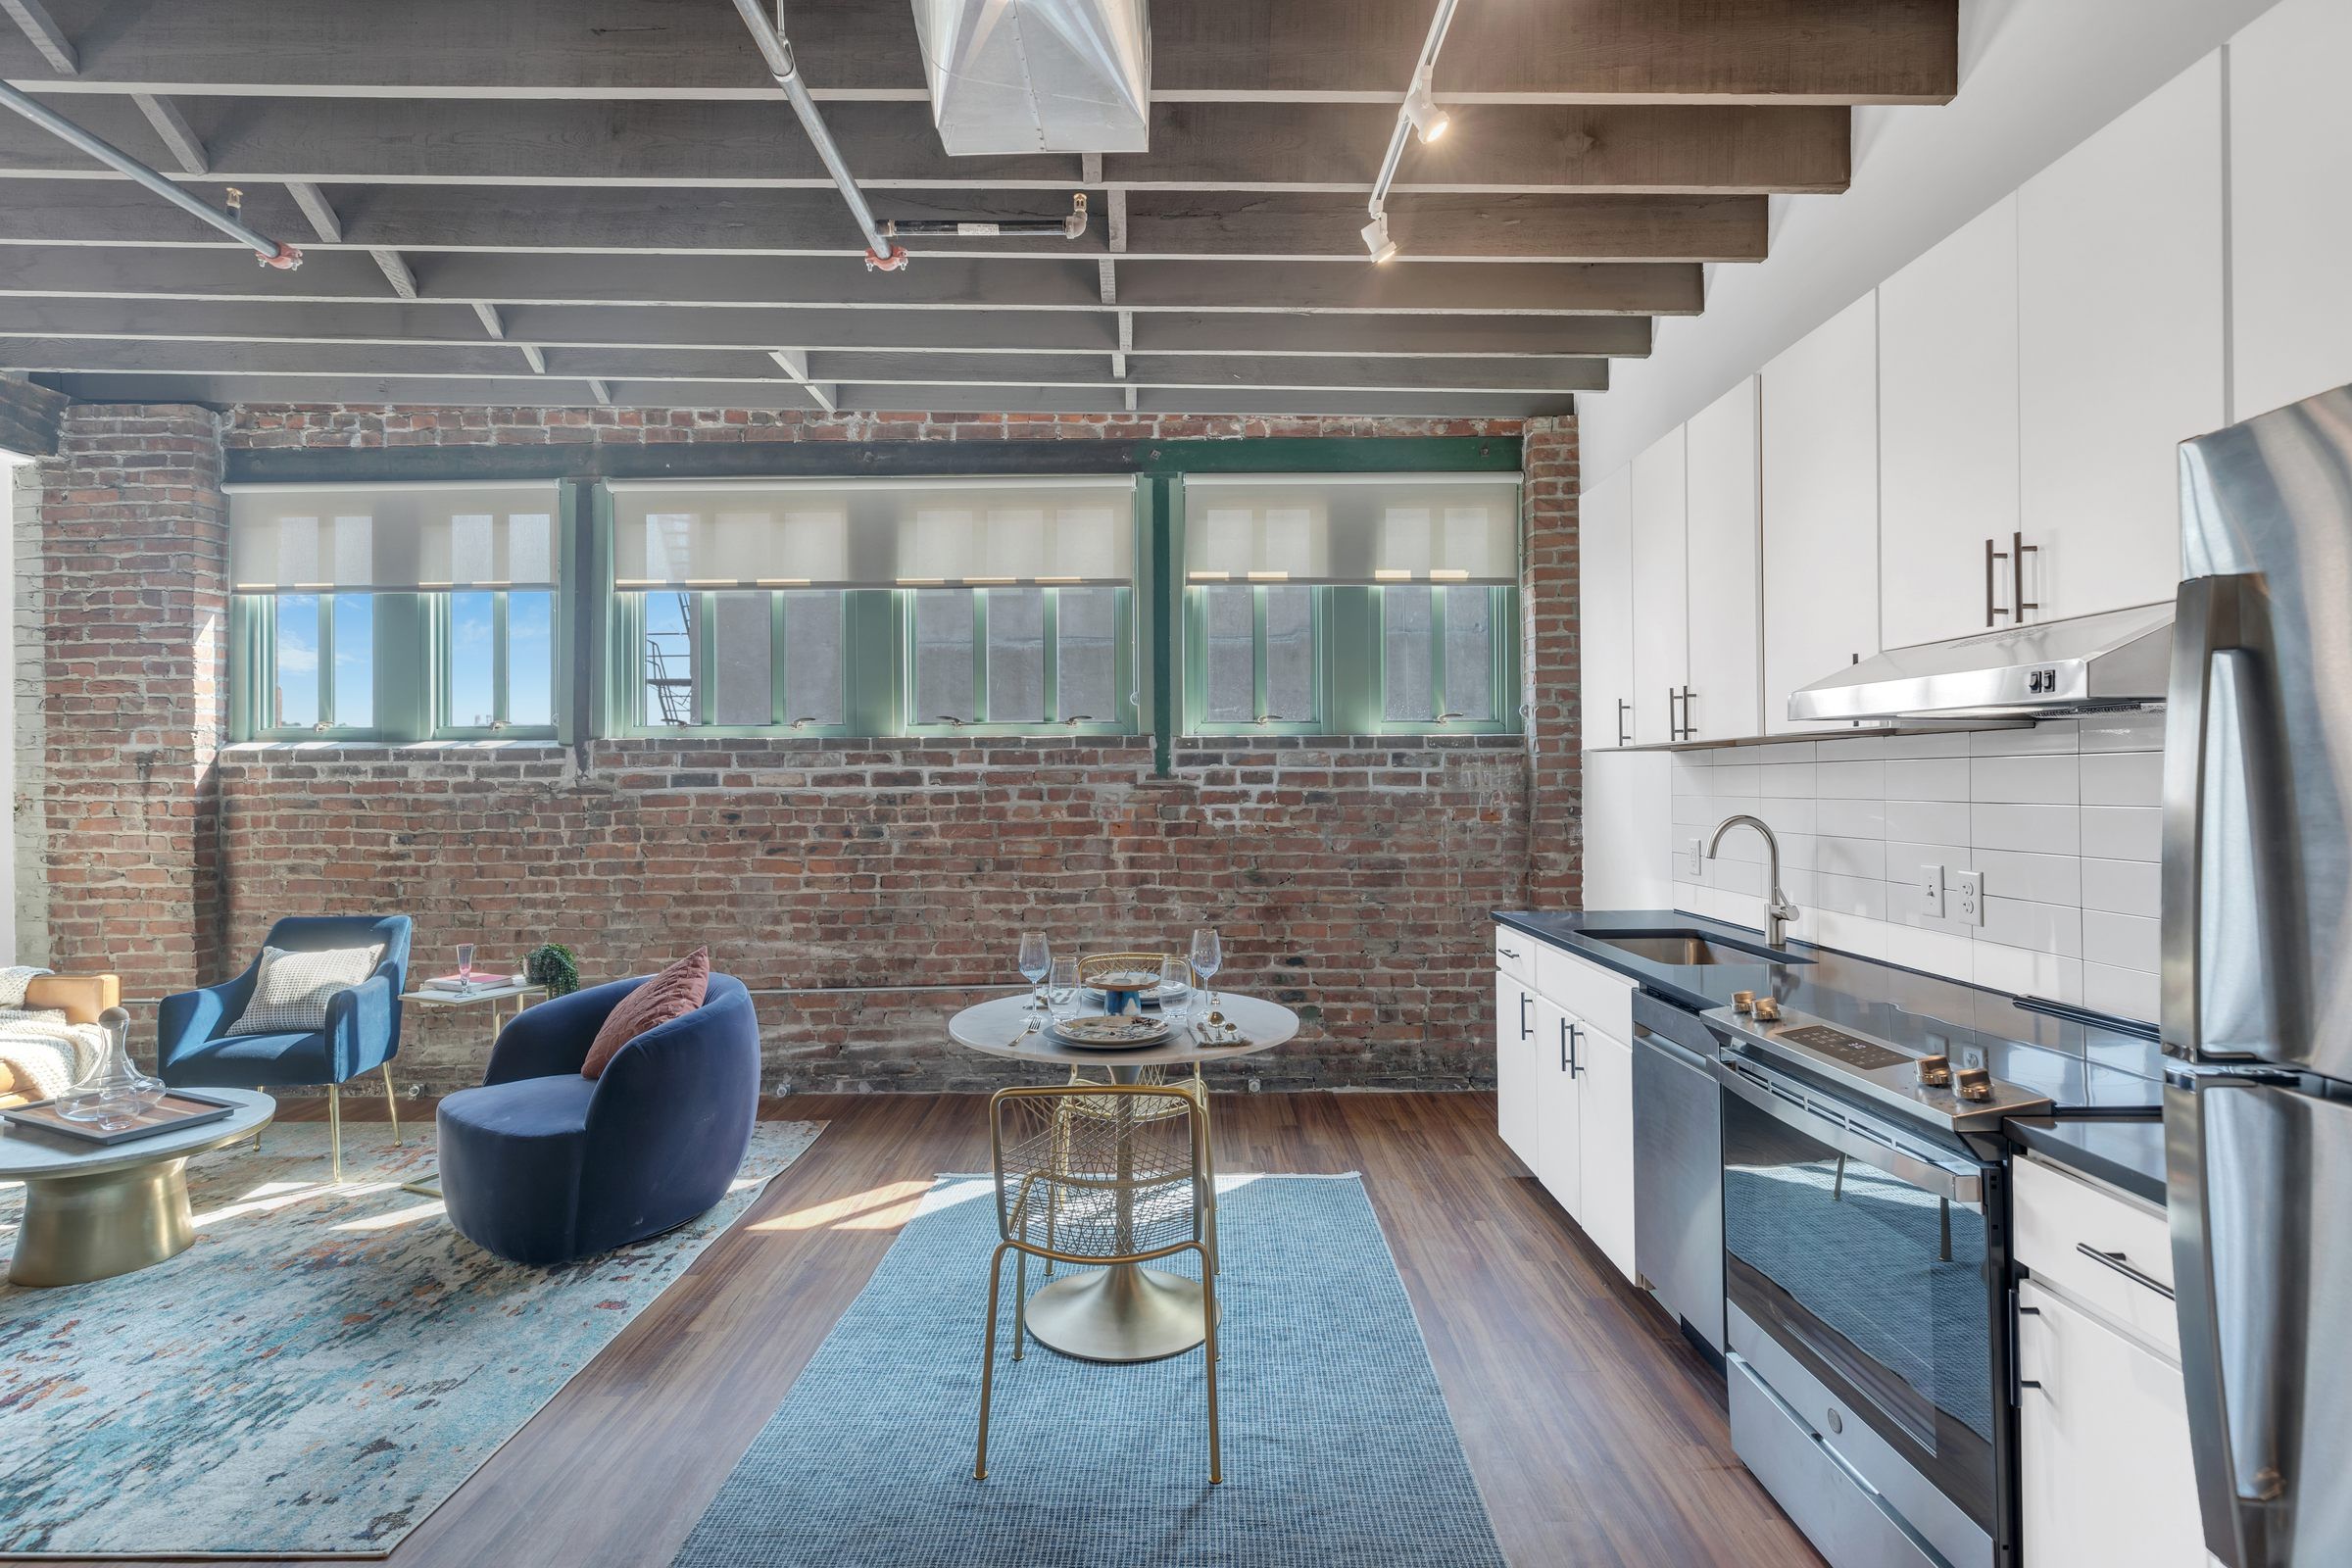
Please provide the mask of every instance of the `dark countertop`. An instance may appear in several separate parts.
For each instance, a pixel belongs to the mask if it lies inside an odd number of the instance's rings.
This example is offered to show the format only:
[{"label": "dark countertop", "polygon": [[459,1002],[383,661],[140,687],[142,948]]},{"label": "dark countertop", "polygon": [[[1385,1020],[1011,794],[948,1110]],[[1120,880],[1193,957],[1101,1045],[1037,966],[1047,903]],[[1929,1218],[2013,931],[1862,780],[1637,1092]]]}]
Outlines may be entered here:
[{"label": "dark countertop", "polygon": [[1801,942],[1786,944],[1787,962],[1684,965],[1646,959],[1594,938],[1650,931],[1692,931],[1749,946],[1763,945],[1755,930],[1674,910],[1494,911],[1494,920],[1633,978],[1652,997],[1691,1012],[1728,1005],[1735,990],[1774,996],[1788,1006],[1897,1042],[1935,1043],[1959,1065],[1982,1062],[1997,1077],[2034,1089],[2053,1100],[2057,1116],[2008,1123],[2031,1148],[2132,1191],[2163,1200],[2161,1141],[2162,1060],[2160,1046],[2145,1034],[2081,1014],[2054,1012],[2012,996]]},{"label": "dark countertop", "polygon": [[2164,1127],[2160,1120],[2106,1118],[2084,1119],[2012,1118],[2003,1124],[2011,1141],[2058,1163],[2103,1181],[2161,1206],[2167,1201]]}]

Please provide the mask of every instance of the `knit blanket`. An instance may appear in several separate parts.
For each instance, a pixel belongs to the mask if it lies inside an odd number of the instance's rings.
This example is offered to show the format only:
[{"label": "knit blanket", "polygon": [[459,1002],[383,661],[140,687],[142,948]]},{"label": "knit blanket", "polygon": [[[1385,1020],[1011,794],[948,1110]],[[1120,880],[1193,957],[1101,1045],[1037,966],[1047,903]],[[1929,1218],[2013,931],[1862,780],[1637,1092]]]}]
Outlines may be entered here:
[{"label": "knit blanket", "polygon": [[24,1007],[26,991],[32,979],[53,973],[47,968],[25,965],[0,966],[0,1010],[16,1010]]},{"label": "knit blanket", "polygon": [[70,1024],[61,1010],[0,1009],[0,1094],[19,1094],[29,1100],[53,1099],[95,1068],[104,1057],[106,1035],[96,1024]]}]

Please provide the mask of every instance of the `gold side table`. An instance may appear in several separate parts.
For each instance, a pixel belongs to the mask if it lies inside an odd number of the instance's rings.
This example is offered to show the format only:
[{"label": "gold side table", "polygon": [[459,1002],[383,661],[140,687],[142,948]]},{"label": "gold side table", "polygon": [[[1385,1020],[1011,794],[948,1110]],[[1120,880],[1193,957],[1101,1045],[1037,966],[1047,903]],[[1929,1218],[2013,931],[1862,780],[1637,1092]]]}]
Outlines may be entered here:
[{"label": "gold side table", "polygon": [[118,1276],[159,1263],[189,1248],[194,1232],[184,1171],[188,1157],[252,1136],[273,1118],[275,1101],[259,1091],[206,1089],[205,1096],[238,1102],[238,1109],[228,1117],[114,1146],[76,1146],[69,1137],[37,1133],[10,1124],[0,1138],[0,1179],[25,1183],[24,1209],[7,1278],[19,1286],[45,1287],[83,1283]]}]

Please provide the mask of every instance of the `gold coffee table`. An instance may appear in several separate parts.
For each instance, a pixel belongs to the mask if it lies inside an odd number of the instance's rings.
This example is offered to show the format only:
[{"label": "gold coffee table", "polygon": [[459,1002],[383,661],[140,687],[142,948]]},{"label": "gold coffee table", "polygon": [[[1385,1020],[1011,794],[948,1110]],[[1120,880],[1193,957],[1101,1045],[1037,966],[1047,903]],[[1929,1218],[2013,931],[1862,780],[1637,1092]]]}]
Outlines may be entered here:
[{"label": "gold coffee table", "polygon": [[0,1179],[25,1183],[25,1203],[7,1278],[19,1286],[46,1287],[89,1282],[134,1271],[172,1257],[192,1244],[193,1224],[183,1170],[189,1157],[253,1135],[274,1116],[274,1101],[264,1093],[234,1089],[207,1089],[204,1095],[238,1103],[229,1117],[115,1146],[78,1146],[66,1137],[39,1134],[9,1123],[0,1135]]}]

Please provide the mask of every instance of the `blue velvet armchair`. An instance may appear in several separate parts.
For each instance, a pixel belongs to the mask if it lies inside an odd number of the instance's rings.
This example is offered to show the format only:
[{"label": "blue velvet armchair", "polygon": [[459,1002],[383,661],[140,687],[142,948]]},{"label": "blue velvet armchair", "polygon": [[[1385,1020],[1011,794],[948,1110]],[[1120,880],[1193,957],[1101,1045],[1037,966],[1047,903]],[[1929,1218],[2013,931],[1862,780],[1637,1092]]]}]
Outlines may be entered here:
[{"label": "blue velvet armchair", "polygon": [[506,1025],[494,1046],[483,1085],[441,1100],[437,1115],[441,1187],[449,1218],[463,1235],[503,1258],[548,1266],[606,1252],[686,1223],[717,1203],[741,1168],[753,1133],[760,1080],[759,1031],[750,996],[738,979],[713,972],[702,1006],[630,1040],[593,1081],[579,1072],[597,1032],[615,1006],[647,976],[593,987],[529,1007]]},{"label": "blue velvet armchair", "polygon": [[409,916],[358,916],[284,917],[271,926],[265,945],[295,953],[382,945],[383,952],[368,981],[329,997],[322,1030],[231,1036],[227,1032],[245,1011],[259,974],[259,956],[239,975],[223,984],[165,997],[159,1008],[158,1074],[171,1086],[183,1088],[321,1086],[328,1089],[333,1181],[343,1180],[338,1086],[372,1069],[382,1073],[396,1142],[400,1134],[388,1062],[397,1055],[412,926]]}]

